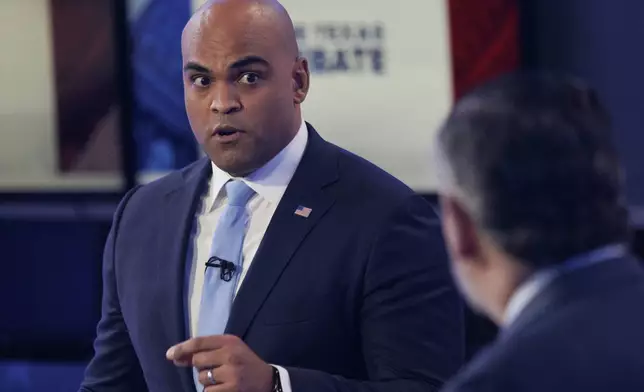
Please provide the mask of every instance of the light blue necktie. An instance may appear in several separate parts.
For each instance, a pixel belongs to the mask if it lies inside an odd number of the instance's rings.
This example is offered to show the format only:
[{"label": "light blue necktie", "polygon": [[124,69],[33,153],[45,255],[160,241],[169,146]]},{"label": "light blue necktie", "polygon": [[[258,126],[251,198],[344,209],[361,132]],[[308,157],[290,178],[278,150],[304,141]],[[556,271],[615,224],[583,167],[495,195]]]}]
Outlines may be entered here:
[{"label": "light blue necktie", "polygon": [[[236,180],[228,182],[225,186],[227,194],[228,202],[218,222],[213,238],[210,254],[210,261],[214,257],[234,264],[234,271],[227,281],[223,279],[222,268],[212,267],[206,267],[197,330],[197,336],[219,335],[224,333],[236,289],[242,269],[242,247],[248,221],[248,214],[245,206],[255,192],[242,181]],[[202,387],[195,378],[197,390],[202,391]],[[221,261],[213,261],[218,264],[225,263]],[[195,377],[198,377],[195,368]]]}]

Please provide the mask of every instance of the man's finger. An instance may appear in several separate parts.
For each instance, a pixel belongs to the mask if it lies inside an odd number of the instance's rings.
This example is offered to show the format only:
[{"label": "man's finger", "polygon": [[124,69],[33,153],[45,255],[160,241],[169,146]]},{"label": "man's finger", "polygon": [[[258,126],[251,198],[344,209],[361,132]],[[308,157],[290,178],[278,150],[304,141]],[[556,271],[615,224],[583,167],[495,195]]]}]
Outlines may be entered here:
[{"label": "man's finger", "polygon": [[172,347],[166,352],[167,359],[175,361],[183,362],[187,361],[191,362],[190,358],[195,353],[203,351],[214,350],[221,348],[225,343],[226,339],[219,335],[198,337],[187,340]]},{"label": "man's finger", "polygon": [[201,352],[195,353],[191,358],[191,365],[199,370],[216,368],[225,364],[227,357],[224,349],[217,349],[217,350]]},{"label": "man's finger", "polygon": [[173,361],[176,366],[185,367],[191,366],[192,358],[192,356],[186,356],[180,359],[174,359]]}]

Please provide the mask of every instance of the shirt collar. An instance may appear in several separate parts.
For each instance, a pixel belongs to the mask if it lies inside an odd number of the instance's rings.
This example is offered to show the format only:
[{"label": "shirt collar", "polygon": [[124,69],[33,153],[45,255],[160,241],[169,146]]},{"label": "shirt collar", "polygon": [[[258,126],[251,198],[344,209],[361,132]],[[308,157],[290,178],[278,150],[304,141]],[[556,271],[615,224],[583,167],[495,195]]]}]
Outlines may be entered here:
[{"label": "shirt collar", "polygon": [[[308,140],[308,130],[305,122],[301,120],[301,124],[293,140],[273,158],[263,166],[248,176],[241,179],[262,198],[273,204],[279,203],[305,151]],[[212,174],[209,192],[213,196],[207,210],[211,210],[219,202],[223,196],[222,188],[230,180],[235,178],[218,167],[212,162]]]},{"label": "shirt collar", "polygon": [[555,267],[543,269],[536,272],[527,279],[515,290],[507,304],[503,321],[503,326],[507,328],[536,296],[543,291],[547,285],[560,275],[593,265],[600,262],[611,260],[624,255],[627,251],[627,247],[622,244],[611,244],[576,256]]}]

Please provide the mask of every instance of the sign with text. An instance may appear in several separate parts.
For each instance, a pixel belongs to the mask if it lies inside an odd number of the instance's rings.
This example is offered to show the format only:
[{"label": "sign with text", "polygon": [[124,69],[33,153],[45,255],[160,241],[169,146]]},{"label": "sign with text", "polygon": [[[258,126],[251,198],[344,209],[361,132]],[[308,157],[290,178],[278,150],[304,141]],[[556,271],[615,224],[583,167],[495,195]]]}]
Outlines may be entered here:
[{"label": "sign with text", "polygon": [[436,130],[453,101],[447,0],[415,1],[405,7],[395,2],[383,2],[368,0],[341,1],[285,0],[283,4],[290,14],[294,23],[301,53],[308,59],[312,76],[310,93],[303,105],[304,116],[326,139],[375,163],[418,191],[429,192],[436,186],[431,164],[431,143]]}]

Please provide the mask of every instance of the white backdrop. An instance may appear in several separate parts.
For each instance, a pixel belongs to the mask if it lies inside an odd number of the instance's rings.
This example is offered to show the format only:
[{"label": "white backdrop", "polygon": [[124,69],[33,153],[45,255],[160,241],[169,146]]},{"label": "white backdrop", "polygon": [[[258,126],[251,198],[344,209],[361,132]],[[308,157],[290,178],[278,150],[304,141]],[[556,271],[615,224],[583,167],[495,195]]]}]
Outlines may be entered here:
[{"label": "white backdrop", "polygon": [[15,185],[12,181],[22,181],[27,182],[31,179],[48,180],[53,176],[57,163],[55,124],[56,126],[53,72],[53,63],[51,55],[49,5],[49,0],[1,0],[0,5],[0,47],[3,53],[0,63],[0,136],[0,185]]}]

